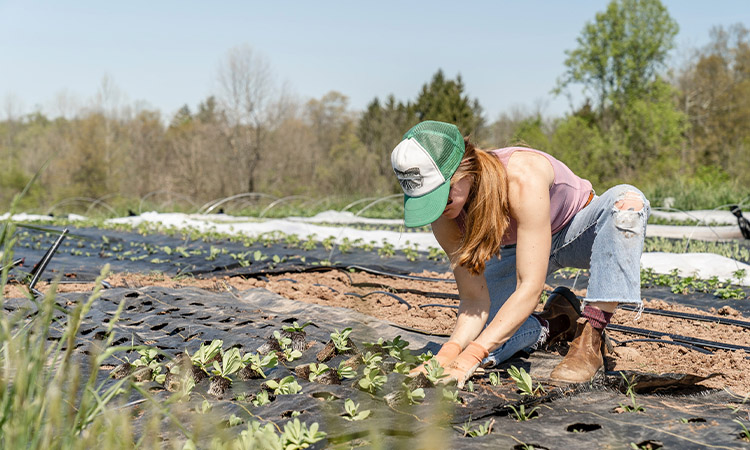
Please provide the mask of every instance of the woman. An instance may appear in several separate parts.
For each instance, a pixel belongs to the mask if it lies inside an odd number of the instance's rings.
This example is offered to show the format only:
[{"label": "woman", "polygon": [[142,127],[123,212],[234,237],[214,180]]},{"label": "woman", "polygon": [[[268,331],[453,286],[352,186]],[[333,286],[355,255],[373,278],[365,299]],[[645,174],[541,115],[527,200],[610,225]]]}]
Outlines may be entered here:
[{"label": "woman", "polygon": [[[431,224],[433,233],[450,259],[461,299],[455,330],[435,357],[461,388],[480,364],[493,365],[507,359],[519,350],[533,348],[547,341],[573,338],[568,353],[550,375],[553,380],[564,382],[590,381],[603,366],[602,333],[619,302],[640,306],[640,260],[650,204],[639,190],[626,184],[614,187],[596,197],[589,182],[576,176],[562,163],[546,153],[516,146],[487,152],[477,149],[451,124],[426,120],[409,130],[391,155],[393,168],[405,193],[404,218],[406,226],[415,227]],[[540,297],[547,275],[563,267],[590,268],[590,276],[585,305],[580,317],[562,296],[553,296],[541,315],[532,315]]]}]

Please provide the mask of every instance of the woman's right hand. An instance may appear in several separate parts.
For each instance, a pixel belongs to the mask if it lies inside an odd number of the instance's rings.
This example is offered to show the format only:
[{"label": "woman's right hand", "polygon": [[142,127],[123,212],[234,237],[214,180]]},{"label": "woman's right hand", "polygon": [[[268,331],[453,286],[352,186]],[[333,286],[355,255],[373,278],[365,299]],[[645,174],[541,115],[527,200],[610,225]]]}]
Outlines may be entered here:
[{"label": "woman's right hand", "polygon": [[[462,347],[456,341],[447,341],[441,348],[433,358],[433,359],[437,360],[441,367],[446,368],[462,351]],[[415,377],[421,373],[426,374],[426,365],[429,363],[423,363],[410,371],[408,375],[410,377]]]}]

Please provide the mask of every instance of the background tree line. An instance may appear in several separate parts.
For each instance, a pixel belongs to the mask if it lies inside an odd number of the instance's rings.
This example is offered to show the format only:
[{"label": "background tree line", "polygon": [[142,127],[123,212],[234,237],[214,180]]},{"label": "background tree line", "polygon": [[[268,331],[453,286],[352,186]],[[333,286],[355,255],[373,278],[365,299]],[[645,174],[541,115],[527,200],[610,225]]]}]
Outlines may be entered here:
[{"label": "background tree line", "polygon": [[553,94],[566,95],[573,86],[582,86],[585,100],[564,117],[543,117],[539,111],[509,111],[488,123],[478,99],[469,99],[460,75],[452,80],[439,69],[412,99],[374,98],[364,111],[353,111],[345,94],[333,91],[318,99],[301,101],[276,82],[267,60],[245,45],[229,51],[217,73],[218,91],[195,106],[184,105],[173,117],[164,117],[159,111],[121,104],[118,91],[106,77],[90,106],[53,118],[38,112],[19,116],[8,106],[0,126],[0,207],[6,209],[12,197],[48,162],[23,206],[44,208],[66,199],[87,198],[127,206],[146,196],[170,196],[186,206],[245,192],[261,192],[278,196],[293,195],[366,197],[400,192],[391,170],[389,154],[407,129],[423,119],[453,122],[483,148],[521,144],[547,151],[593,182],[598,191],[623,181],[640,185],[655,202],[666,196],[678,197],[682,208],[711,207],[726,202],[740,202],[750,195],[750,32],[743,24],[712,30],[708,45],[698,49],[679,67],[666,66],[679,27],[658,0],[614,0],[585,25],[574,48],[566,53],[565,69]]}]

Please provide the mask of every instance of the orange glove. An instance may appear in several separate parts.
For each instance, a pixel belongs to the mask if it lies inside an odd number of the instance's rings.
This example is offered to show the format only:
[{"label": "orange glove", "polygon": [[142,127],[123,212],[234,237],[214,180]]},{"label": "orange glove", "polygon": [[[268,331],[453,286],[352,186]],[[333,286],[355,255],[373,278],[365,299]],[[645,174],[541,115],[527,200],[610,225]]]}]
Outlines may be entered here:
[{"label": "orange glove", "polygon": [[464,351],[446,367],[446,377],[440,382],[448,383],[455,380],[459,389],[463,388],[466,381],[472,376],[474,372],[479,366],[483,359],[489,355],[488,349],[473,341],[463,350]]},{"label": "orange glove", "polygon": [[[450,363],[462,352],[461,345],[454,341],[448,341],[443,345],[439,351],[434,357],[433,359],[437,360],[440,365],[445,368]],[[417,375],[420,373],[426,373],[426,364],[421,364],[410,371],[408,376],[412,377]]]}]

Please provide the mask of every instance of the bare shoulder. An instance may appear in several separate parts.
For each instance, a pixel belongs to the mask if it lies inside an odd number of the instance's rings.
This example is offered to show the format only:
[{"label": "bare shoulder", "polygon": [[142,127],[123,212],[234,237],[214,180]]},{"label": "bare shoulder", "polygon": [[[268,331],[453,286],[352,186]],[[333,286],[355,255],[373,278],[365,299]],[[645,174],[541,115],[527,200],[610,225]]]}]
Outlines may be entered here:
[{"label": "bare shoulder", "polygon": [[534,152],[519,151],[513,154],[508,164],[508,192],[511,215],[520,222],[527,222],[530,216],[536,215],[538,211],[549,211],[549,190],[554,181],[554,171],[549,160],[542,155]]},{"label": "bare shoulder", "polygon": [[514,153],[509,160],[507,168],[509,183],[521,186],[529,182],[538,183],[542,183],[551,186],[554,181],[554,171],[550,162],[546,157],[536,152],[519,150]]}]

